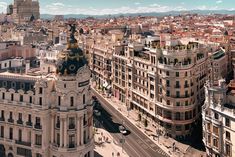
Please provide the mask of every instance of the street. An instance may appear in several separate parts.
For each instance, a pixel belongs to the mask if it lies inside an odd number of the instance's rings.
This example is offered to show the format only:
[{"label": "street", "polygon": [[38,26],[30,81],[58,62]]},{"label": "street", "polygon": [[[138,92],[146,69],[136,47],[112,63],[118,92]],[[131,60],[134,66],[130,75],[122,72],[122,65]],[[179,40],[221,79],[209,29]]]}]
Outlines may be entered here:
[{"label": "street", "polygon": [[[96,96],[99,101],[101,105],[100,112],[101,110],[101,116],[97,117],[94,118],[99,121],[108,132],[110,132],[113,137],[115,141],[120,142],[120,139],[124,138],[123,149],[132,157],[164,157],[169,156],[161,149],[151,140],[144,134],[134,125],[125,117],[120,113],[105,100],[104,98],[94,91],[93,94]],[[123,136],[119,131],[118,127],[122,124],[128,129],[128,134]]]}]

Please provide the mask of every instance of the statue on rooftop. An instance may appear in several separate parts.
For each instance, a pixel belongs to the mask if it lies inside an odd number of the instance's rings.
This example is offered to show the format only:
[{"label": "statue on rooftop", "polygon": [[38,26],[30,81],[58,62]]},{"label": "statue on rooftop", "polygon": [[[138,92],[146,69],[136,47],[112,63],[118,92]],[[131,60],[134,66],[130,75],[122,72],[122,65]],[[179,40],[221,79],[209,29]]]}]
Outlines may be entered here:
[{"label": "statue on rooftop", "polygon": [[77,33],[76,26],[75,24],[69,24],[70,28],[69,32],[70,30],[71,34],[75,35],[73,34],[75,34],[76,31]]}]

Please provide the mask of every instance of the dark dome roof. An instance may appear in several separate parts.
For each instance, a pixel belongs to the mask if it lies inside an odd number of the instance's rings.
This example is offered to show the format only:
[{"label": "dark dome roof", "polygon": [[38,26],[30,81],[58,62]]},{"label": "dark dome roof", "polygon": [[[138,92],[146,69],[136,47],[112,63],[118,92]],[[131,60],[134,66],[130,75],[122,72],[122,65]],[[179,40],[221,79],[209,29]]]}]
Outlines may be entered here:
[{"label": "dark dome roof", "polygon": [[74,32],[72,32],[68,41],[68,45],[67,49],[59,53],[57,63],[57,73],[64,75],[73,75],[77,74],[77,71],[82,67],[87,64],[87,61],[85,55],[84,55],[82,50],[78,47],[77,42],[77,41],[74,36]]}]

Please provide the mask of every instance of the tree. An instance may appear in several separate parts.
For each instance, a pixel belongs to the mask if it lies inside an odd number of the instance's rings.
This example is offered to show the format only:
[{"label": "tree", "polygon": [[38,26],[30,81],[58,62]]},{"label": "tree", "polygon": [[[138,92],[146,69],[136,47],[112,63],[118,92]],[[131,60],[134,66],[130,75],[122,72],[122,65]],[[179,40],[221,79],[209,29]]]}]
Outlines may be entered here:
[{"label": "tree", "polygon": [[145,118],[144,123],[145,128],[147,128],[148,124],[147,118],[146,120]]}]

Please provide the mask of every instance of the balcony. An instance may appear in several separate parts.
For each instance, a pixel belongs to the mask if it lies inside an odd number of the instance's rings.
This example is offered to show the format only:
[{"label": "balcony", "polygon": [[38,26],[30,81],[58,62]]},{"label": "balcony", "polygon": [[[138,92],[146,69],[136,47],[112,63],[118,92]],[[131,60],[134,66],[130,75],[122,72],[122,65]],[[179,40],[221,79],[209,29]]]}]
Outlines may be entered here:
[{"label": "balcony", "polygon": [[27,127],[28,126],[32,126],[32,122],[31,121],[27,121],[29,122],[26,122]]},{"label": "balcony", "polygon": [[14,123],[14,120],[11,118],[9,118],[8,121],[10,123]]},{"label": "balcony", "polygon": [[39,124],[35,124],[34,127],[36,129],[42,129],[42,126]]},{"label": "balcony", "polygon": [[25,142],[20,140],[16,140],[15,143],[17,144],[26,146],[31,147],[31,142]]},{"label": "balcony", "polygon": [[75,124],[69,124],[69,129],[75,129]]},{"label": "balcony", "polygon": [[75,148],[75,144],[74,143],[70,143],[72,144],[69,144],[69,148]]},{"label": "balcony", "polygon": [[188,88],[189,86],[189,84],[186,84],[185,83],[184,88]]},{"label": "balcony", "polygon": [[175,88],[180,88],[180,85],[175,85]]},{"label": "balcony", "polygon": [[23,125],[23,122],[20,118],[18,121],[17,119],[17,124]]}]

